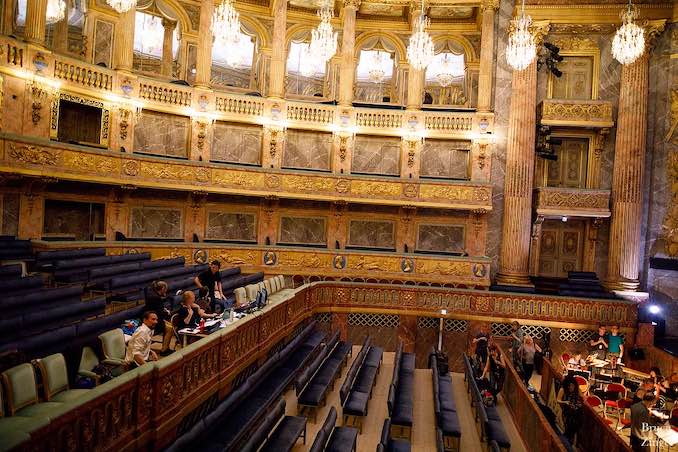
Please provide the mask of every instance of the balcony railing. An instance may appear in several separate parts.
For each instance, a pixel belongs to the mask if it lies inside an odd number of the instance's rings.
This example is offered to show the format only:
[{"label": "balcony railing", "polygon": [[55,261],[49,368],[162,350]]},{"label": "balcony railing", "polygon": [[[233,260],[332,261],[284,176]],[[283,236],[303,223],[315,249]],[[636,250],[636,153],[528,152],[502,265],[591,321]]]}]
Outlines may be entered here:
[{"label": "balcony railing", "polygon": [[538,215],[551,216],[561,216],[592,217],[605,218],[610,216],[610,190],[566,188],[546,187],[536,188],[536,206]]},{"label": "balcony railing", "polygon": [[612,103],[607,101],[579,100],[569,100],[547,99],[540,104],[541,124],[551,126],[570,126],[594,128],[609,128],[614,126]]}]

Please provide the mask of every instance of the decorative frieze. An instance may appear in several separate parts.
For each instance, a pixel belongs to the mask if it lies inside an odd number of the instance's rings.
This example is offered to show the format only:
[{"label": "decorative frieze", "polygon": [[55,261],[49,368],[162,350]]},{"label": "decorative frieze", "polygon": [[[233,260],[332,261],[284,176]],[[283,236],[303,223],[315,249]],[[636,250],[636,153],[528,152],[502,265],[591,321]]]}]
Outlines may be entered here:
[{"label": "decorative frieze", "polygon": [[547,216],[551,215],[564,216],[593,217],[603,217],[605,218],[610,216],[610,190],[577,189],[569,188],[543,187],[537,189],[537,214]]},{"label": "decorative frieze", "polygon": [[541,124],[551,126],[575,126],[597,128],[609,128],[614,126],[612,102],[606,101],[565,100],[547,99],[542,102],[540,110],[541,114]]}]

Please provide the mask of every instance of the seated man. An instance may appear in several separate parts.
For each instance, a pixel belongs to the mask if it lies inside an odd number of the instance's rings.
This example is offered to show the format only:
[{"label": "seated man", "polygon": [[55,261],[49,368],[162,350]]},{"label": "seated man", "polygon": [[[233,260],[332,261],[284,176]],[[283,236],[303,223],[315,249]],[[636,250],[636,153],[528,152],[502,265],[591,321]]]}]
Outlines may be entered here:
[{"label": "seated man", "polygon": [[133,334],[127,345],[125,360],[128,365],[132,368],[141,366],[149,361],[157,361],[158,357],[155,352],[151,349],[152,337],[154,333],[153,331],[158,322],[158,315],[153,311],[146,311],[143,315],[143,323]]},{"label": "seated man", "polygon": [[191,291],[185,291],[182,296],[182,305],[178,312],[179,321],[178,326],[179,330],[186,328],[196,328],[198,325],[201,318],[214,318],[217,314],[208,314],[195,303],[195,294]]}]

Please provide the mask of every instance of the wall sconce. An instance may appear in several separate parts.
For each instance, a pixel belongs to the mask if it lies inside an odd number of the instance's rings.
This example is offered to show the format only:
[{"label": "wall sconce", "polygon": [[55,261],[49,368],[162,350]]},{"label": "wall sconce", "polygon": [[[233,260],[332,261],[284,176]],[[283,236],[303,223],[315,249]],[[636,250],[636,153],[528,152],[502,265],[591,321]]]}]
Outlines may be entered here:
[{"label": "wall sconce", "polygon": [[214,113],[202,111],[198,112],[191,110],[191,114],[192,120],[196,123],[198,132],[197,135],[197,143],[196,143],[198,150],[202,152],[204,150],[207,134],[207,126],[213,124],[216,119],[216,117]]}]

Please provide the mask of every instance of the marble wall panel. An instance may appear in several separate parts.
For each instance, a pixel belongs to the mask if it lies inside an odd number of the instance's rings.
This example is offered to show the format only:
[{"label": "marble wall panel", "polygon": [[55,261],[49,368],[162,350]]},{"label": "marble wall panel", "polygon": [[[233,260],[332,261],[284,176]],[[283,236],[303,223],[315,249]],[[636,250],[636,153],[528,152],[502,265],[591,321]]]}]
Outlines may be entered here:
[{"label": "marble wall panel", "polygon": [[147,207],[135,207],[131,209],[130,222],[130,234],[132,238],[171,239],[178,239],[182,238],[182,211],[178,209],[159,207]]},{"label": "marble wall panel", "polygon": [[391,221],[357,220],[350,220],[349,225],[348,247],[391,249],[395,249],[395,223]]},{"label": "marble wall panel", "polygon": [[331,133],[308,131],[293,129],[288,129],[286,136],[286,144],[282,160],[282,166],[288,168],[293,168],[323,170],[330,170],[332,143],[333,139]]},{"label": "marble wall panel", "polygon": [[93,54],[93,64],[104,64],[107,68],[112,68],[112,52],[114,27],[113,23],[103,20],[97,19],[95,25],[95,32]]},{"label": "marble wall panel", "polygon": [[1,235],[10,235],[15,236],[18,234],[19,212],[19,202],[20,198],[18,193],[6,193],[0,196],[1,210],[2,215],[0,219],[1,223],[0,232]]},{"label": "marble wall panel", "polygon": [[256,242],[257,238],[257,227],[256,214],[252,213],[220,212],[208,212],[207,222],[205,236],[206,239],[244,242]]},{"label": "marble wall panel", "polygon": [[186,158],[188,150],[190,131],[190,118],[183,116],[167,114],[144,109],[135,128],[134,135],[134,148],[136,152],[173,157]]},{"label": "marble wall panel", "polygon": [[348,341],[352,342],[355,345],[362,345],[366,336],[371,335],[371,345],[381,347],[387,352],[393,352],[396,350],[398,342],[398,331],[396,327],[382,326],[378,327],[374,326],[370,326],[348,325]]},{"label": "marble wall panel", "polygon": [[104,234],[104,204],[55,200],[47,199],[45,203],[43,231],[43,236],[48,237],[59,237],[81,241],[92,240],[95,235],[100,235]]},{"label": "marble wall panel", "polygon": [[285,244],[321,245],[325,246],[327,242],[327,235],[326,218],[322,217],[281,216],[280,220],[279,235],[278,243]]},{"label": "marble wall panel", "polygon": [[471,143],[469,141],[437,140],[430,139],[425,141],[421,154],[421,168],[420,172],[421,176],[460,179],[468,179],[470,176],[469,160]]},{"label": "marble wall panel", "polygon": [[421,224],[418,224],[417,239],[416,251],[423,251],[457,253],[463,253],[465,249],[465,227],[461,225],[422,224]]},{"label": "marble wall panel", "polygon": [[396,137],[384,137],[360,135],[356,135],[355,140],[355,146],[353,151],[351,171],[354,173],[361,173],[391,175],[399,175],[400,152],[401,140]]},{"label": "marble wall panel", "polygon": [[223,122],[215,122],[213,129],[213,138],[211,150],[211,161],[239,163],[259,165],[261,162],[261,156],[263,129],[261,126],[257,125]]}]

